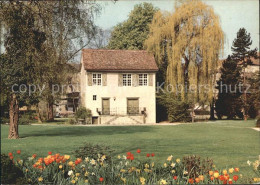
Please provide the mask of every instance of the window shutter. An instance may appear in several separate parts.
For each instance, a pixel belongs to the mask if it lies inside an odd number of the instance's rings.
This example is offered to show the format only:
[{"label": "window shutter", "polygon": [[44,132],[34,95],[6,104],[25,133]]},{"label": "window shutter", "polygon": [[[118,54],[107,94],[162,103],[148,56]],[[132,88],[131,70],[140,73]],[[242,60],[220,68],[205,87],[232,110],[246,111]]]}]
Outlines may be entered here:
[{"label": "window shutter", "polygon": [[102,84],[103,86],[107,86],[107,73],[103,73],[102,76]]},{"label": "window shutter", "polygon": [[137,87],[139,83],[138,84],[139,81],[138,74],[133,74],[133,86],[136,87]]},{"label": "window shutter", "polygon": [[87,75],[88,81],[88,86],[92,86],[92,73],[88,73]]},{"label": "window shutter", "polygon": [[149,86],[153,86],[153,74],[149,73],[151,74],[148,74],[148,84]]},{"label": "window shutter", "polygon": [[118,86],[123,86],[123,74],[118,74]]}]

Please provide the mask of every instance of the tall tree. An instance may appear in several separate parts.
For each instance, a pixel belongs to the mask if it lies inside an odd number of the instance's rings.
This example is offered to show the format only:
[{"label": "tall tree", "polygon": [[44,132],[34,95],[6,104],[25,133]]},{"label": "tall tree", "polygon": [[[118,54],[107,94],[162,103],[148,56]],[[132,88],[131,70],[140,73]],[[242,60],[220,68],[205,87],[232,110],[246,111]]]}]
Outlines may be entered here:
[{"label": "tall tree", "polygon": [[108,48],[111,49],[129,49],[133,50],[135,49],[139,50],[143,49],[143,44],[146,39],[147,39],[149,32],[149,25],[152,21],[153,17],[155,13],[158,9],[154,7],[151,3],[141,3],[143,4],[136,5],[125,22],[121,23],[116,26],[115,27],[111,34],[111,37],[108,44]]},{"label": "tall tree", "polygon": [[[153,53],[159,66],[163,65],[167,65],[166,77],[166,84],[172,84],[172,91],[175,93],[181,92],[182,101],[191,100],[194,104],[198,102],[203,104],[206,103],[211,103],[213,99],[213,90],[218,59],[224,44],[223,40],[224,36],[223,32],[221,28],[218,16],[214,13],[213,8],[198,0],[188,0],[176,6],[175,13],[169,13],[157,12],[150,27],[150,33],[148,38],[145,43],[147,50]],[[188,87],[188,91],[184,90]]]},{"label": "tall tree", "polygon": [[227,116],[228,119],[232,119],[236,117],[242,118],[242,111],[241,113],[242,108],[241,103],[242,105],[241,98],[242,90],[241,82],[240,69],[237,65],[237,62],[233,60],[229,55],[228,58],[224,61],[220,70],[221,70],[221,77],[217,82],[218,98],[216,101],[216,109],[217,115],[220,120],[223,116]]},{"label": "tall tree", "polygon": [[[19,111],[19,107],[25,104],[34,98],[32,97],[28,97],[28,94],[23,93],[27,89],[29,84],[33,82],[33,65],[34,61],[32,58],[33,53],[37,53],[36,45],[40,44],[35,41],[39,39],[37,30],[34,29],[33,24],[33,20],[31,12],[24,8],[21,4],[17,3],[4,7],[6,9],[2,9],[0,18],[4,18],[4,22],[8,29],[7,36],[5,39],[5,45],[6,53],[1,55],[1,83],[2,89],[9,101],[9,112],[10,122],[9,133],[8,138],[13,139],[19,138],[18,129]],[[22,87],[24,88],[17,88]]]},{"label": "tall tree", "polygon": [[[88,44],[95,34],[96,27],[93,20],[95,13],[99,13],[99,8],[95,2],[83,0],[59,1],[38,1],[34,0],[30,1],[15,1],[11,0],[0,3],[0,22],[3,23],[7,31],[5,39],[6,54],[1,59],[1,63],[4,75],[4,85],[6,91],[10,94],[9,98],[10,110],[10,127],[9,138],[19,138],[18,129],[19,107],[23,101],[21,93],[14,93],[11,90],[12,85],[16,84],[18,85],[25,84],[25,88],[30,84],[37,84],[46,86],[42,99],[48,100],[48,118],[53,119],[53,106],[55,99],[53,92],[53,85],[60,85],[66,62],[70,61],[79,51]],[[28,97],[28,94],[26,98],[30,103],[33,96]],[[37,100],[32,103],[38,102],[41,98],[36,96]]]},{"label": "tall tree", "polygon": [[250,47],[252,44],[250,33],[247,33],[246,29],[241,27],[237,33],[237,37],[234,40],[231,48],[233,53],[232,54],[232,59],[236,61],[237,63],[241,63],[243,67],[242,69],[243,71],[243,83],[244,87],[243,102],[243,112],[244,120],[247,120],[248,114],[248,106],[247,99],[246,84],[246,72],[245,72],[247,65],[252,63],[251,59],[253,58],[257,58],[257,48],[251,50]]}]

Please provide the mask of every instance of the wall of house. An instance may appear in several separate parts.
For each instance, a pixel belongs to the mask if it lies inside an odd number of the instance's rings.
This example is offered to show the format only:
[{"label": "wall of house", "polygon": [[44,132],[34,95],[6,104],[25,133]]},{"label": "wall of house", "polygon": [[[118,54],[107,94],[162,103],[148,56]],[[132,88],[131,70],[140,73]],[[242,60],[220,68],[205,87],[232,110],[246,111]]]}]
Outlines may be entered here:
[{"label": "wall of house", "polygon": [[[152,73],[153,85],[151,86],[139,86],[135,87],[131,86],[118,86],[118,77],[119,77],[118,73],[111,72],[111,73],[107,72],[107,86],[87,86],[88,79],[86,70],[82,70],[81,73],[81,104],[87,108],[91,109],[93,116],[99,116],[96,109],[102,110],[102,98],[109,98],[111,111],[115,111],[118,113],[126,114],[127,110],[127,98],[139,98],[139,107],[141,108],[145,107],[147,115],[146,119],[146,123],[156,123],[156,113],[155,84],[155,73]],[[93,100],[93,95],[96,95],[96,100]]]}]

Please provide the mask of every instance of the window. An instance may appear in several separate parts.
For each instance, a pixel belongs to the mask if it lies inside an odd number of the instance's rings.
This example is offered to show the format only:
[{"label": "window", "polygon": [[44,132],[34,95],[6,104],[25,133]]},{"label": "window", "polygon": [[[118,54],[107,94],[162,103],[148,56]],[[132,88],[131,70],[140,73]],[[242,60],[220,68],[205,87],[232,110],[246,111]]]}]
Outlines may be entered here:
[{"label": "window", "polygon": [[123,86],[131,86],[131,74],[123,74]]},{"label": "window", "polygon": [[94,73],[92,77],[93,81],[93,85],[96,85],[101,86],[101,74],[99,73]]},{"label": "window", "polygon": [[93,95],[93,100],[96,101],[96,95]]},{"label": "window", "polygon": [[139,86],[147,86],[147,74],[139,74]]}]

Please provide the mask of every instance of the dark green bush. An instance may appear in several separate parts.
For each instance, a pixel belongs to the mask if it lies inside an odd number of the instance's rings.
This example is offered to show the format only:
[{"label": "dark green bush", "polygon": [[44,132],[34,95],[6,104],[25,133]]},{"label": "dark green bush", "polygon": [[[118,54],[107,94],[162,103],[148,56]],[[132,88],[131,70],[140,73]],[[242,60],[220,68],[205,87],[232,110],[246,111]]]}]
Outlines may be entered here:
[{"label": "dark green bush", "polygon": [[173,122],[184,122],[191,121],[190,110],[189,112],[190,104],[190,103],[186,101],[181,100],[181,97],[172,93],[165,93],[157,96],[158,102],[160,104],[166,107],[168,116],[168,121]]},{"label": "dark green bush", "polygon": [[213,160],[208,158],[204,159],[201,159],[200,156],[192,155],[193,156],[189,156],[183,157],[183,158],[182,162],[185,168],[188,172],[190,178],[195,178],[202,174],[207,174],[213,167]]},{"label": "dark green bush", "polygon": [[106,155],[106,158],[107,162],[111,162],[111,155],[113,151],[110,147],[101,145],[94,145],[90,143],[86,143],[85,145],[74,151],[76,157],[79,158],[85,159],[87,157],[92,158],[96,160],[98,159],[98,154],[102,155]]},{"label": "dark green bush", "polygon": [[3,154],[1,154],[1,184],[24,184],[25,181],[23,171],[19,168],[12,163],[14,162],[10,160],[9,157]]},{"label": "dark green bush", "polygon": [[18,124],[21,125],[29,125],[30,123],[30,116],[26,114],[22,115],[21,116],[19,119]]},{"label": "dark green bush", "polygon": [[5,124],[10,122],[10,119],[6,117],[1,117],[0,120],[0,124]]},{"label": "dark green bush", "polygon": [[91,119],[92,115],[91,110],[85,108],[85,107],[81,107],[76,111],[75,116],[75,117],[78,123],[80,119],[84,121],[82,122],[89,124],[91,123]]}]

